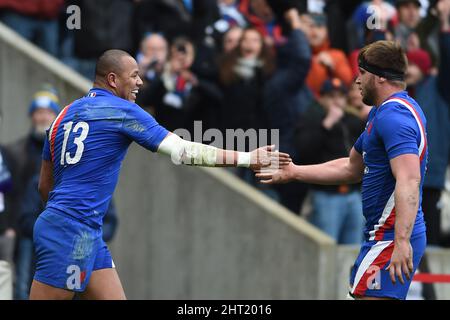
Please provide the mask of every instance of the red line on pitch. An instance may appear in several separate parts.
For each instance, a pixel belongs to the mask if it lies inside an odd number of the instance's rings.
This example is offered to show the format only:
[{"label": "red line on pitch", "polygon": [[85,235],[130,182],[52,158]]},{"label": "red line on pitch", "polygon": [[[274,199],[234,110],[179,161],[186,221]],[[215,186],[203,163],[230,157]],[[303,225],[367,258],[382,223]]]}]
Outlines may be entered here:
[{"label": "red line on pitch", "polygon": [[419,273],[415,275],[414,274],[413,281],[425,283],[450,283],[450,275],[446,274],[435,274],[423,273]]}]

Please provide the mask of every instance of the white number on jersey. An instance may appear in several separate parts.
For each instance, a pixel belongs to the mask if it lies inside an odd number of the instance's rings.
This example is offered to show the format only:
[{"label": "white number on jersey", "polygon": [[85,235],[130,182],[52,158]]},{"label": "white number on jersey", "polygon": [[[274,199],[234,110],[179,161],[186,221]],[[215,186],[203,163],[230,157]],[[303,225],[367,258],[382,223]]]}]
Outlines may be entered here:
[{"label": "white number on jersey", "polygon": [[[78,122],[75,126],[72,132],[73,123],[72,121],[65,124],[63,130],[64,128],[64,137],[61,154],[61,158],[60,165],[70,164],[74,164],[78,163],[81,159],[82,155],[84,151],[84,140],[86,139],[89,132],[89,125],[85,122]],[[69,136],[71,132],[76,133],[81,129],[81,133],[80,136],[76,137],[73,142],[77,147],[74,158],[70,154],[70,152],[66,152]]]}]

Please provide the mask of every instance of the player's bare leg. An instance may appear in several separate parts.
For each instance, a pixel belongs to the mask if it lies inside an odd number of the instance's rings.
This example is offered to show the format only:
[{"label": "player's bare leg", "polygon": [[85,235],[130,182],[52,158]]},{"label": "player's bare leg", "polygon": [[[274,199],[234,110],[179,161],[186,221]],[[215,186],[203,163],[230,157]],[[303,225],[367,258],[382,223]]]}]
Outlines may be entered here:
[{"label": "player's bare leg", "polygon": [[49,285],[43,283],[36,280],[33,280],[31,288],[29,300],[72,300],[74,296],[74,292],[67,290],[53,287]]},{"label": "player's bare leg", "polygon": [[86,300],[127,300],[119,277],[115,268],[108,268],[97,270],[92,272],[90,279],[85,291],[80,294],[80,298]]}]

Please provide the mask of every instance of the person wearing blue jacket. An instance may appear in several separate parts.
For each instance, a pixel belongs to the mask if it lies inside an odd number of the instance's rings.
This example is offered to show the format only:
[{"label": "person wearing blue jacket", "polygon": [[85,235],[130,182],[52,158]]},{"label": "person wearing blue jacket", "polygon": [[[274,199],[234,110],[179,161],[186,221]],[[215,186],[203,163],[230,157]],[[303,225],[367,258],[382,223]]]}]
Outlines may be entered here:
[{"label": "person wearing blue jacket", "polygon": [[[314,99],[312,93],[308,88],[306,84],[306,78],[310,68],[312,56],[310,46],[305,34],[307,26],[301,20],[297,9],[290,9],[284,14],[290,28],[286,43],[277,47],[277,68],[275,72],[265,84],[263,96],[263,106],[269,120],[269,129],[279,129],[279,147],[282,151],[290,154],[295,161],[298,152],[295,146],[295,131],[298,121]],[[294,182],[290,184],[273,186],[278,190],[280,202],[292,211],[298,214],[307,192],[306,185],[298,182]]]}]

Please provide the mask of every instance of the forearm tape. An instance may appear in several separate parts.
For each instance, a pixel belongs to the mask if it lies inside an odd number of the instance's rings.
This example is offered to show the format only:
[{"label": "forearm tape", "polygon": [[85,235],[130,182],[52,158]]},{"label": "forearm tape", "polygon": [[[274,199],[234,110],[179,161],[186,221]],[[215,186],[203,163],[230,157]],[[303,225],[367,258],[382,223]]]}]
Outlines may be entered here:
[{"label": "forearm tape", "polygon": [[[175,164],[181,164],[199,166],[213,167],[219,164],[221,165],[225,163],[218,163],[217,157],[218,149],[215,147],[199,143],[184,140],[175,134],[169,134],[161,143],[157,152],[162,154],[169,155]],[[238,152],[237,166],[246,167],[250,167],[250,153]],[[225,161],[223,158],[221,161]]]},{"label": "forearm tape", "polygon": [[169,134],[161,143],[157,152],[162,154],[169,155],[175,164],[181,164],[203,166],[215,166],[217,161],[217,148],[199,143],[187,141],[182,139],[175,134]]}]

